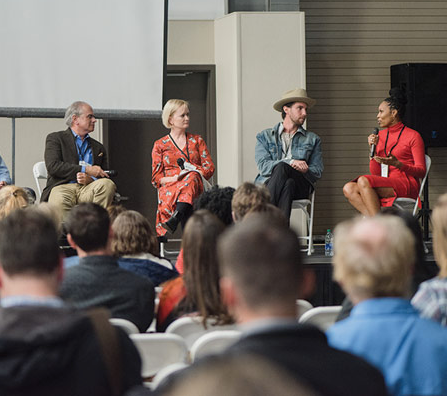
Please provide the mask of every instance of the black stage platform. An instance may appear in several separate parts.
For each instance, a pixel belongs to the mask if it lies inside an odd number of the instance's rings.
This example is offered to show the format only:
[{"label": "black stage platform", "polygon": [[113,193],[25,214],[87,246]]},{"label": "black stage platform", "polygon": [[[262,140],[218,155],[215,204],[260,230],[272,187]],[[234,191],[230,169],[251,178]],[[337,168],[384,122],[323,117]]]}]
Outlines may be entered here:
[{"label": "black stage platform", "polygon": [[[343,300],[345,295],[337,283],[332,281],[332,258],[324,255],[324,244],[314,244],[314,253],[310,256],[304,255],[304,264],[305,268],[314,271],[316,276],[315,291],[313,295],[307,299],[311,302],[313,306],[317,306],[340,305]],[[431,247],[431,241],[426,243],[428,251],[426,258],[426,264],[433,277],[437,275],[438,269],[434,260]],[[180,247],[180,243],[169,243],[167,247],[166,258],[175,263]]]}]

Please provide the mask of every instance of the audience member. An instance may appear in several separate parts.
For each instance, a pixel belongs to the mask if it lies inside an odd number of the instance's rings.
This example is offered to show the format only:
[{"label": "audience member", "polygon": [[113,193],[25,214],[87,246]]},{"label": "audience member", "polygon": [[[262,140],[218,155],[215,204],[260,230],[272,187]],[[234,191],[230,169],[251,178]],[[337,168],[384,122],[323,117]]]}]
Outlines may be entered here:
[{"label": "audience member", "polygon": [[23,188],[12,185],[8,185],[0,189],[0,219],[4,218],[13,211],[17,209],[22,209],[28,207],[28,196]]},{"label": "audience member", "polygon": [[338,281],[355,306],[349,318],[336,323],[327,332],[329,345],[358,355],[380,369],[384,375],[390,395],[447,395],[447,331],[437,323],[420,317],[408,299],[415,259],[415,241],[411,232],[398,217],[390,216],[377,216],[369,219],[358,219],[343,223],[336,227],[335,234],[334,279]]},{"label": "audience member", "polygon": [[121,268],[128,270],[138,275],[149,278],[155,286],[179,275],[178,273],[169,261],[158,256],[158,241],[152,229],[148,220],[138,212],[129,210],[119,214],[112,224],[113,237],[112,238],[112,252],[118,259],[118,263]]},{"label": "audience member", "polygon": [[[222,221],[225,226],[231,225],[233,222],[231,204],[232,199],[235,189],[231,187],[222,187],[214,186],[207,191],[204,191],[197,199],[194,203],[194,210],[196,211],[201,209],[205,209],[217,216]],[[181,249],[176,261],[175,267],[179,273],[183,274],[183,249]]]},{"label": "audience member", "polygon": [[80,260],[78,265],[68,268],[61,287],[61,295],[63,299],[69,301],[77,307],[82,309],[94,307],[104,307],[110,310],[112,317],[127,319],[135,324],[141,332],[145,332],[153,320],[155,291],[151,281],[120,268],[116,260],[111,254],[111,230],[109,217],[107,211],[99,205],[92,203],[82,203],[71,210],[66,222],[68,243],[77,251]]},{"label": "audience member", "polygon": [[110,205],[106,208],[109,215],[110,223],[110,224],[114,224],[113,223],[118,216],[120,214],[126,211],[127,210],[123,205],[119,204],[114,204]]},{"label": "audience member", "polygon": [[156,394],[167,396],[253,396],[317,396],[318,394],[309,388],[306,384],[280,367],[257,355],[248,355],[244,356],[216,356],[207,360],[207,364],[198,366],[194,371],[194,376],[181,376],[168,387],[164,387],[162,382],[162,392]]},{"label": "audience member", "polygon": [[0,189],[5,186],[11,184],[11,179],[9,171],[2,157],[0,155]]},{"label": "audience member", "polygon": [[193,213],[187,223],[183,234],[182,245],[184,253],[184,271],[183,276],[169,281],[163,285],[163,289],[159,296],[160,300],[157,315],[157,331],[164,331],[170,323],[179,317],[192,313],[201,317],[205,328],[207,319],[216,318],[216,324],[226,324],[232,321],[221,301],[219,286],[220,273],[216,251],[217,239],[224,229],[223,223],[207,210],[200,210]]},{"label": "audience member", "polygon": [[[304,381],[322,395],[386,395],[386,390],[383,378],[379,371],[361,359],[345,352],[339,351],[328,346],[324,334],[315,327],[298,324],[296,318],[296,299],[305,296],[312,286],[308,274],[303,271],[299,246],[296,234],[280,222],[276,222],[262,214],[253,215],[226,231],[219,241],[218,250],[222,272],[220,284],[222,296],[230,312],[241,326],[243,331],[241,339],[228,349],[223,355],[238,358],[247,355],[256,355],[264,358],[283,369],[299,381]],[[207,358],[198,362],[196,367],[207,363]],[[189,370],[192,379],[195,371],[194,366]],[[269,220],[269,227],[264,226]],[[190,375],[186,371],[183,375]]]},{"label": "audience member", "polygon": [[[425,259],[424,243],[423,240],[422,231],[420,227],[419,222],[411,213],[392,207],[386,207],[380,212],[380,216],[385,215],[396,216],[402,219],[415,238],[415,261],[414,270],[412,274],[411,291],[411,296],[416,292],[420,283],[434,276]],[[344,319],[348,317],[353,307],[353,302],[346,296],[342,304],[342,309],[337,317],[337,321]]]},{"label": "audience member", "polygon": [[431,217],[433,229],[433,247],[435,259],[440,270],[438,276],[421,284],[418,291],[412,300],[412,304],[420,313],[422,317],[432,319],[440,322],[443,326],[447,326],[447,194],[443,194],[439,199]]},{"label": "audience member", "polygon": [[270,194],[268,189],[263,185],[256,185],[250,182],[245,182],[239,186],[234,193],[231,204],[232,210],[232,214],[234,222],[241,221],[246,214],[253,208],[260,205],[265,205],[270,203]]},{"label": "audience member", "polygon": [[108,167],[107,153],[103,145],[88,135],[94,130],[96,120],[92,107],[85,102],[77,101],[68,107],[65,114],[65,122],[68,126],[67,130],[51,133],[47,136],[45,150],[45,163],[48,173],[47,184],[42,193],[41,201],[48,201],[61,207],[65,218],[72,207],[81,202],[93,202],[105,207],[111,204],[116,190],[116,186],[105,171]]},{"label": "audience member", "polygon": [[[56,230],[50,218],[33,209],[16,211],[0,222],[0,358],[0,395],[31,395],[36,396],[59,395],[84,396],[89,394],[97,396],[120,395],[135,385],[141,384],[141,362],[135,347],[124,332],[111,326],[102,311],[86,314],[68,307],[57,295],[62,276],[62,270]],[[106,352],[114,356],[120,356],[119,370],[112,379],[107,363]],[[106,335],[111,335],[105,351],[103,342]],[[102,330],[95,328],[94,323],[98,324]]]},{"label": "audience member", "polygon": [[62,233],[62,213],[59,207],[54,205],[47,202],[42,202],[34,206],[35,209],[43,214],[47,216],[52,220],[57,232],[58,236],[60,237]]}]

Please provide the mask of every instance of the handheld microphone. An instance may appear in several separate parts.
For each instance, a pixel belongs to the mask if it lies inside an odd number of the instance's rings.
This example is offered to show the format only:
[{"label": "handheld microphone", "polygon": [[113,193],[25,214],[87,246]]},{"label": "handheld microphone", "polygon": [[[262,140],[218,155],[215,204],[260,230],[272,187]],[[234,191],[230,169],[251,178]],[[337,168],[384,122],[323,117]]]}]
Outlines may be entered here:
[{"label": "handheld microphone", "polygon": [[185,160],[182,158],[178,158],[177,161],[177,163],[181,170],[184,170],[184,164]]},{"label": "handheld microphone", "polygon": [[[375,153],[376,145],[377,144],[373,144],[371,147],[370,152],[370,158],[373,158]],[[377,128],[375,128],[373,133],[374,135],[378,135],[379,131],[379,129]]]},{"label": "handheld microphone", "polygon": [[114,170],[104,170],[105,173],[111,177],[114,177],[118,175],[118,171]]}]

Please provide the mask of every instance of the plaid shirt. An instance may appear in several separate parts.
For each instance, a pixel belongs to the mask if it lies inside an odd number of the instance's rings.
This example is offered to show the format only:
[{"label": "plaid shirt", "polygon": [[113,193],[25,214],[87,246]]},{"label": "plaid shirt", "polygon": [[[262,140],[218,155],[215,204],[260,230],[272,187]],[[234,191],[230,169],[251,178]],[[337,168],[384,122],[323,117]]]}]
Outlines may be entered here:
[{"label": "plaid shirt", "polygon": [[422,317],[431,319],[440,322],[443,326],[447,326],[447,278],[439,278],[437,277],[421,283],[417,292],[410,303],[419,311]]}]

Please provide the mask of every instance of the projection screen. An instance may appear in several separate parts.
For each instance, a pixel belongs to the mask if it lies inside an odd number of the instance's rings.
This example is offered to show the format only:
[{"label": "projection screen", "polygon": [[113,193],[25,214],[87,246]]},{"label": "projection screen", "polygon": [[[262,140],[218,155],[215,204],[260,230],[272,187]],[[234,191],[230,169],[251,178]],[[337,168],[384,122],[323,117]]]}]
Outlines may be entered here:
[{"label": "projection screen", "polygon": [[142,118],[159,116],[162,106],[163,79],[166,60],[165,50],[166,0],[0,0],[0,53],[2,57],[0,64],[0,116],[13,117],[27,116],[40,117],[60,116],[63,109],[77,99],[91,103],[98,116]]}]

